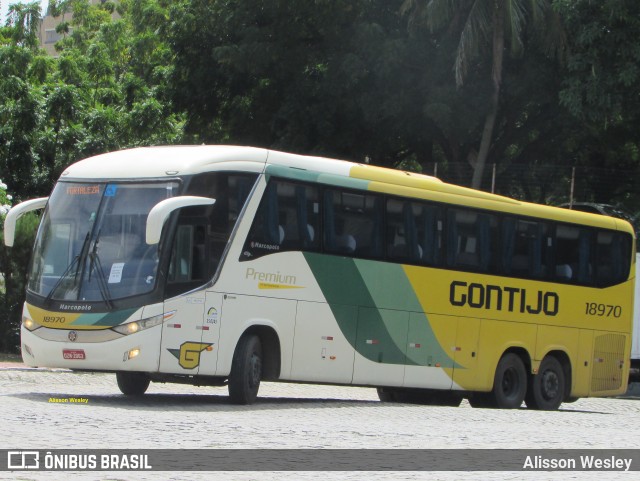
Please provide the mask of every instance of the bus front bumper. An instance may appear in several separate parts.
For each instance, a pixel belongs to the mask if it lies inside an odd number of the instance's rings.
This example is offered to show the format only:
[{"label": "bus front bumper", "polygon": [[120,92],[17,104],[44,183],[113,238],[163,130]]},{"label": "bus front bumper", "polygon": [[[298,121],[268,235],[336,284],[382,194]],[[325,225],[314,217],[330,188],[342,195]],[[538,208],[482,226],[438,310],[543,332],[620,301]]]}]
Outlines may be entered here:
[{"label": "bus front bumper", "polygon": [[66,368],[76,370],[157,372],[159,367],[159,360],[162,326],[156,326],[140,332],[101,342],[83,342],[79,339],[78,332],[70,330],[56,330],[56,337],[67,340],[54,340],[43,338],[51,333],[31,331],[21,326],[21,343],[22,357],[25,365],[33,367]]}]

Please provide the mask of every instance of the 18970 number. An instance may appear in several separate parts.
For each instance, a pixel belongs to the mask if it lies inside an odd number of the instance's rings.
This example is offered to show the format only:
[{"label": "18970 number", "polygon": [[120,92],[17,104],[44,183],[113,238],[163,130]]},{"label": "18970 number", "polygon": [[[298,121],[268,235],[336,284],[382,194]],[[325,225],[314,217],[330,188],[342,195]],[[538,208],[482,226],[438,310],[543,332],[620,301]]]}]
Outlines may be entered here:
[{"label": "18970 number", "polygon": [[622,313],[622,307],[618,305],[610,305],[587,302],[585,310],[585,314],[593,316],[604,317],[612,317],[619,318]]}]

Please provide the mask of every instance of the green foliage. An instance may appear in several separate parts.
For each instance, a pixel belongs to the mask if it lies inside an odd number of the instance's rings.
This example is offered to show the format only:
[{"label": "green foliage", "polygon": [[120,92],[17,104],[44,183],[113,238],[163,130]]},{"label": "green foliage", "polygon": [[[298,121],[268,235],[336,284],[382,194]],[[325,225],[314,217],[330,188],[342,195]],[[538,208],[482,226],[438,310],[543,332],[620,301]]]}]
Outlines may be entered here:
[{"label": "green foliage", "polygon": [[418,46],[419,40],[408,37],[404,21],[398,14],[400,1],[380,2],[333,0],[311,2],[296,2],[252,0],[245,2],[182,1],[172,8],[167,38],[175,56],[171,79],[174,105],[188,113],[187,131],[201,142],[230,142],[266,146],[293,151],[339,156],[359,160],[370,158],[381,164],[393,165],[407,156],[407,143],[424,152],[431,123],[425,125],[422,109],[429,94],[425,80],[430,78],[427,56]]},{"label": "green foliage", "polygon": [[632,0],[610,0],[599,2],[584,0],[556,0],[556,7],[563,17],[568,28],[576,33],[570,37],[570,53],[567,63],[567,73],[563,81],[563,88],[560,94],[560,102],[573,114],[580,119],[595,122],[606,128],[632,119],[636,120],[640,111],[640,99],[631,93],[640,80],[640,39],[637,33],[640,29],[640,3]]},{"label": "green foliage", "polygon": [[[111,21],[114,4],[109,2],[91,6],[87,0],[52,2],[51,7],[61,14],[73,11],[73,20],[59,29],[67,34],[57,45],[59,55],[56,59],[43,55],[37,48],[38,3],[13,5],[7,26],[0,30],[0,174],[12,187],[16,198],[20,200],[47,194],[64,168],[80,158],[113,150],[140,145],[178,143],[182,141],[183,114],[175,113],[166,99],[166,81],[170,64],[170,52],[159,35],[142,16],[125,16],[120,20]],[[0,323],[0,351],[15,350],[18,345],[18,329],[25,289],[26,269],[38,219],[34,214],[20,217],[17,228],[15,246],[10,249],[0,245],[0,273],[3,289],[0,293],[0,319],[9,321]],[[152,7],[157,11],[164,11],[156,1],[123,2],[123,14],[130,5]]]},{"label": "green foliage", "polygon": [[6,214],[11,206],[12,197],[7,191],[7,185],[3,183],[0,178],[0,219],[2,219]]},{"label": "green foliage", "polygon": [[[56,45],[60,55],[54,60],[15,40],[16,31],[25,32],[15,19],[2,33],[5,44],[0,51],[0,126],[0,167],[20,198],[46,193],[65,166],[79,158],[109,150],[141,145],[183,142],[248,144],[430,171],[434,162],[450,165],[451,180],[467,184],[480,153],[478,147],[492,104],[491,20],[486,0],[365,0],[325,0],[312,2],[195,0],[125,0],[115,5],[122,18],[111,20],[112,2],[90,5],[87,0],[52,1],[51,8],[66,16],[65,37]],[[637,146],[633,132],[638,101],[629,85],[636,81],[637,2],[610,0],[603,2],[555,0],[553,11],[545,10],[546,0],[509,0],[502,10],[506,43],[497,113],[487,154],[505,180],[517,185],[502,188],[504,192],[539,199],[545,194],[521,190],[517,184],[528,179],[508,173],[524,164],[593,164],[599,156],[608,164],[623,161],[628,143]],[[548,47],[559,31],[568,33],[571,47],[565,68],[557,67]],[[555,25],[563,18],[566,29],[539,29],[542,19]],[[407,29],[408,16],[400,14],[402,5],[415,12],[411,29]],[[459,76],[466,74],[464,85],[456,86],[456,64]],[[588,130],[579,123],[589,119]]]},{"label": "green foliage", "polygon": [[155,26],[144,19],[143,14],[128,16],[125,10],[133,5],[146,13],[153,7],[157,17],[162,11],[161,2],[150,1],[122,2],[124,17],[118,21],[110,19],[114,5],[110,2],[92,5],[86,0],[68,0],[50,4],[56,13],[66,14],[72,11],[71,30],[56,46],[60,55],[56,58],[41,55],[31,42],[26,26],[33,25],[33,5],[15,4],[7,32],[12,40],[0,46],[0,168],[20,199],[36,195],[45,195],[66,166],[83,157],[132,146],[182,142],[183,114],[174,112],[167,100],[166,80],[170,62],[168,49],[155,29],[162,20],[155,18]]},{"label": "green foliage", "polygon": [[[125,0],[92,5],[86,0],[50,1],[50,9],[63,17],[56,57],[45,56],[37,46],[38,3],[16,4],[0,32],[0,177],[10,185],[17,201],[47,194],[62,171],[77,159],[111,150],[143,145],[185,143],[222,143],[245,144],[349,159],[415,171],[434,172],[448,181],[468,185],[479,157],[496,164],[496,192],[540,202],[564,201],[573,166],[579,168],[575,186],[581,200],[627,204],[633,210],[640,211],[640,144],[638,83],[640,75],[640,2],[629,0],[321,0],[298,2],[282,0]],[[28,247],[19,248],[16,266],[3,250],[3,265],[17,289],[23,286]],[[29,247],[36,220],[32,216],[20,221],[19,239]],[[3,310],[19,317],[19,298],[4,299]],[[501,18],[505,45],[494,51],[495,45],[496,18]],[[602,183],[602,172],[618,172],[615,183]],[[493,111],[492,132],[481,140]],[[494,52],[503,53],[498,76]],[[481,185],[488,189],[491,173],[489,167]],[[402,4],[413,15],[401,15]]]},{"label": "green foliage", "polygon": [[12,201],[12,196],[7,193],[7,185],[0,180],[0,352],[19,352],[19,326],[21,321],[22,307],[24,296],[27,270],[36,229],[40,219],[34,213],[22,216],[17,226],[14,248],[7,248],[4,244],[4,218]]},{"label": "green foliage", "polygon": [[[640,27],[640,3],[632,0],[607,0],[602,2],[557,0],[554,5],[572,34],[569,38],[569,52],[567,57],[566,70],[562,73],[559,103],[569,111],[578,127],[571,137],[572,141],[570,154],[576,164],[582,166],[592,173],[584,180],[587,199],[599,202],[625,202],[632,211],[640,211],[640,200],[638,196],[638,150],[640,146],[640,98],[637,93],[637,85],[640,80],[640,39],[637,34]],[[626,172],[617,176],[618,180],[614,186],[608,186],[601,181],[602,172]]]},{"label": "green foliage", "polygon": [[25,292],[28,266],[36,230],[39,223],[39,217],[33,214],[27,214],[22,216],[17,226],[15,242],[13,248],[7,248],[3,242],[3,234],[0,234],[0,271],[4,284],[4,289],[0,288],[0,342],[0,352],[18,352],[19,346],[19,329]]},{"label": "green foliage", "polygon": [[40,5],[38,1],[25,4],[21,3],[11,4],[9,7],[7,24],[11,26],[10,37],[14,44],[23,46],[32,49],[37,48],[38,42],[38,33],[40,14]]}]

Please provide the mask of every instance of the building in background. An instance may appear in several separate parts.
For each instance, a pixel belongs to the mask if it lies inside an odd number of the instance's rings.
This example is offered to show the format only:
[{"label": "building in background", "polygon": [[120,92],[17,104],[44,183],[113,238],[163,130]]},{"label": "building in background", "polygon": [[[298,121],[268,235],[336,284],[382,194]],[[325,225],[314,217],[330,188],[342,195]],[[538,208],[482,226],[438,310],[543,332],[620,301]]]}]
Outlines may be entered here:
[{"label": "building in background", "polygon": [[[57,56],[58,54],[55,48],[55,43],[63,38],[65,34],[57,32],[57,27],[64,22],[71,22],[73,16],[73,12],[69,11],[59,16],[53,17],[50,12],[50,8],[47,8],[46,14],[43,16],[39,33],[40,46],[51,56]],[[90,4],[94,4],[105,3],[106,0],[90,0]],[[111,18],[120,18],[120,15],[114,11]]]}]

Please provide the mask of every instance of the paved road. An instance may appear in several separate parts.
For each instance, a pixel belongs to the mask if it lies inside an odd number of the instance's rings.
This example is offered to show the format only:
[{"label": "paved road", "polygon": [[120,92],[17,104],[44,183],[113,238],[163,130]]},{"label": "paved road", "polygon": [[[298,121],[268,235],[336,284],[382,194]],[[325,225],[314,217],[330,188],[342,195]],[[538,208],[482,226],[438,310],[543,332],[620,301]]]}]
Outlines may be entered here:
[{"label": "paved road", "polygon": [[[380,403],[373,389],[343,387],[266,383],[261,388],[259,403],[252,406],[229,405],[225,389],[168,384],[152,384],[144,397],[133,400],[119,394],[114,375],[27,369],[6,364],[0,367],[0,449],[115,448],[119,449],[164,448],[366,448],[389,449],[413,448],[426,449],[459,448],[523,448],[535,450],[542,448],[593,448],[640,449],[640,400],[620,399],[587,399],[564,405],[559,412],[537,412],[524,409],[512,411],[472,409],[465,400],[459,408],[436,407]],[[638,473],[556,472],[552,473],[486,472],[472,474],[455,472],[423,473],[416,472],[390,473],[299,472],[293,473],[215,473],[139,473],[113,472],[109,473],[64,473],[64,479],[156,480],[161,479],[288,479],[496,479],[634,479]],[[59,473],[21,473],[19,479],[62,479]],[[54,403],[51,399],[86,398],[86,403]],[[0,479],[16,479],[16,473],[0,473]]]}]

